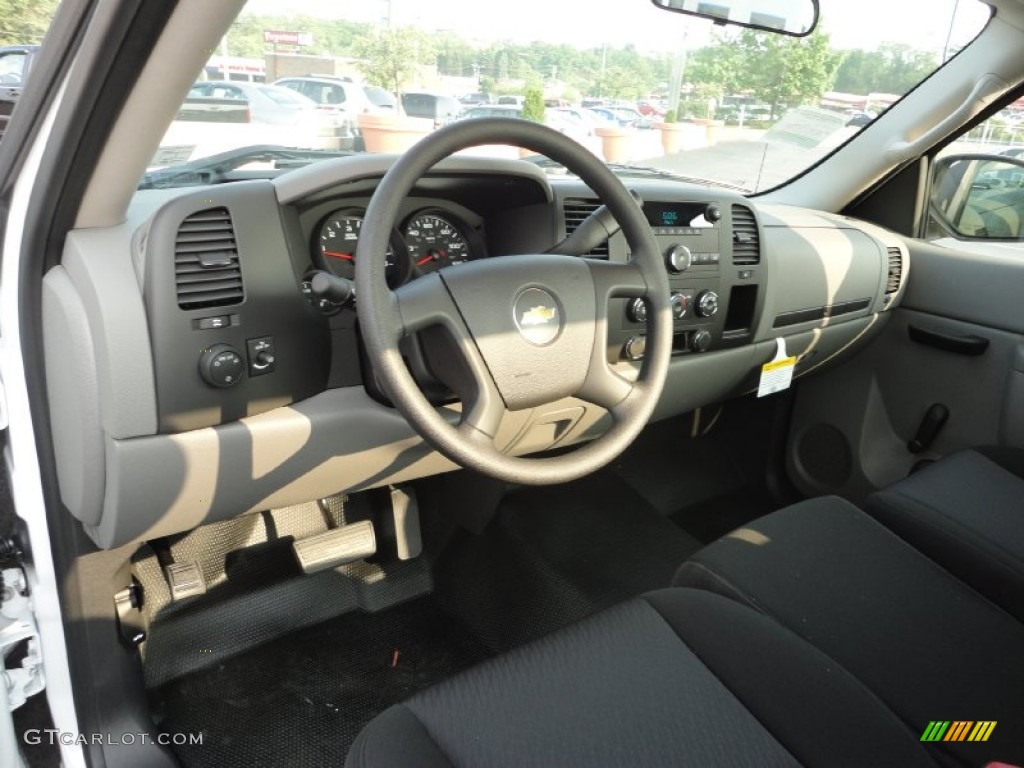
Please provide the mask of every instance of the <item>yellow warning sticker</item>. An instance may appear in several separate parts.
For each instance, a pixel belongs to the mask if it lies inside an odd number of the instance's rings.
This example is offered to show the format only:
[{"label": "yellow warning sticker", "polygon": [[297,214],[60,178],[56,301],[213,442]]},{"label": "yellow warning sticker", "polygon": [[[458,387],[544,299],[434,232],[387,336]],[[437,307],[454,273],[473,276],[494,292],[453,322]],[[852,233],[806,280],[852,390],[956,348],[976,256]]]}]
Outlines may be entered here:
[{"label": "yellow warning sticker", "polygon": [[757,396],[761,397],[782,391],[790,387],[794,373],[797,357],[787,355],[785,339],[780,337],[776,339],[777,345],[777,353],[771,361],[763,365]]}]

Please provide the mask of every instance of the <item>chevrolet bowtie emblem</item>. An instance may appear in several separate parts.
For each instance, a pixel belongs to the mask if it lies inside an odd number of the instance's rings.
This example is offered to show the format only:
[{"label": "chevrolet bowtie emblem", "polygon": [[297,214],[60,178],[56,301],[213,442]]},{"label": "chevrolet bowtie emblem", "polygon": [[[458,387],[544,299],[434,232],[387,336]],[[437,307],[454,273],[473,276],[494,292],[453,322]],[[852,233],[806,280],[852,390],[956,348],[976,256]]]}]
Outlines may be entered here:
[{"label": "chevrolet bowtie emblem", "polygon": [[531,287],[524,290],[515,298],[512,308],[512,319],[522,338],[531,344],[538,346],[545,346],[551,343],[560,335],[565,318],[555,297],[546,290],[538,287]]},{"label": "chevrolet bowtie emblem", "polygon": [[529,326],[544,325],[556,319],[557,315],[557,308],[540,305],[531,308],[522,314],[520,322],[520,326]]}]

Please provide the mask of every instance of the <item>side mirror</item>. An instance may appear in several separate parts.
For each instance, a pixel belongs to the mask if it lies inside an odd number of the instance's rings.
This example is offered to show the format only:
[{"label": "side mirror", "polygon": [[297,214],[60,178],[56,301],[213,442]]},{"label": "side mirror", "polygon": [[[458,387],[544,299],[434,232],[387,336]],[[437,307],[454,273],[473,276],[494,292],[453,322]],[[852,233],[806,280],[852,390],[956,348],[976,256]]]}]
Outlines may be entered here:
[{"label": "side mirror", "polygon": [[934,162],[930,184],[928,237],[952,236],[962,239],[999,240],[1024,240],[1024,161],[1005,155],[971,154],[944,156]]},{"label": "side mirror", "polygon": [[808,35],[816,28],[819,15],[818,0],[714,0],[710,2],[703,0],[652,0],[654,5],[664,10],[708,19],[719,25],[733,25],[801,37]]}]

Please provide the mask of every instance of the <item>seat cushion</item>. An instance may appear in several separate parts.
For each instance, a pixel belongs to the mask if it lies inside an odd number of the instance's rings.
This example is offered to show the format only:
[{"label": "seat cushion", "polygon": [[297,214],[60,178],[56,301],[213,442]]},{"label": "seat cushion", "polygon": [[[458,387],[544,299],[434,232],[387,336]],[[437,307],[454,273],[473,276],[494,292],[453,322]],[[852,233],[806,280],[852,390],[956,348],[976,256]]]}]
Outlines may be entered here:
[{"label": "seat cushion", "polygon": [[918,549],[1019,618],[1024,620],[1024,476],[1024,452],[1011,449],[989,449],[983,452],[971,450],[950,455],[869,498],[865,507],[874,517]]},{"label": "seat cushion", "polygon": [[385,712],[366,727],[349,752],[348,767],[397,766],[655,766],[934,765],[915,734],[859,682],[823,654],[770,619],[721,596],[696,590],[674,589],[632,600],[446,681]]},{"label": "seat cushion", "polygon": [[839,498],[813,499],[761,518],[700,551],[682,566],[675,583],[714,590],[766,613],[826,654],[865,685],[920,735],[932,720],[994,720],[999,722],[988,742],[943,742],[927,746],[951,759],[978,766],[992,760],[1024,765],[1024,625],[943,569],[866,514]]}]

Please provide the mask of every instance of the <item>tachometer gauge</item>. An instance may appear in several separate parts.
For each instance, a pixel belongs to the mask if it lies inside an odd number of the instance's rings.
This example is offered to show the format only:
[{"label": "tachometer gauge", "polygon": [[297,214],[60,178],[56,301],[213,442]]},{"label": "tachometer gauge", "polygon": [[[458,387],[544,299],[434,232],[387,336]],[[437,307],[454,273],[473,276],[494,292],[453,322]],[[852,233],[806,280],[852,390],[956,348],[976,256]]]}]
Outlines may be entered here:
[{"label": "tachometer gauge", "polygon": [[[362,211],[358,209],[342,209],[331,214],[321,224],[319,232],[319,266],[336,275],[350,279],[354,279],[356,250],[363,220]],[[394,286],[401,283],[405,275],[402,266],[403,260],[396,257],[394,247],[389,247],[384,257],[386,264],[386,278],[389,285]]]},{"label": "tachometer gauge", "polygon": [[473,258],[467,239],[459,227],[443,216],[435,212],[421,212],[408,219],[403,231],[411,265],[421,272],[435,271],[446,266],[463,263]]}]

